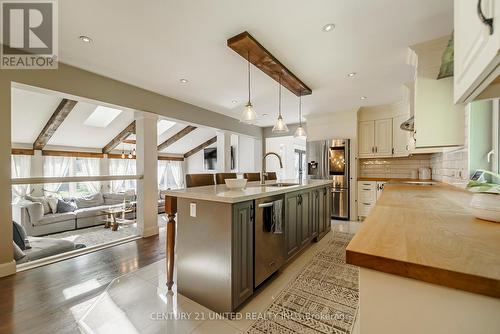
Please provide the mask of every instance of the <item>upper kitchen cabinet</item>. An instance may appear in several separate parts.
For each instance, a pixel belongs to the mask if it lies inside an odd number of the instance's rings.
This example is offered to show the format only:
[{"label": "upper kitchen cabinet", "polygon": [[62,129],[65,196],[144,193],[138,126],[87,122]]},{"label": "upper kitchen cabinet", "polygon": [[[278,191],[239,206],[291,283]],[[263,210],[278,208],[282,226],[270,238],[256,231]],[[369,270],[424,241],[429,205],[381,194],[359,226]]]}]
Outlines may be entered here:
[{"label": "upper kitchen cabinet", "polygon": [[500,74],[500,54],[500,0],[454,0],[454,7],[454,100],[457,104],[470,102],[492,85],[500,86],[495,80]]},{"label": "upper kitchen cabinet", "polygon": [[361,108],[358,113],[358,158],[386,157],[395,157],[408,156],[410,153],[410,132],[401,130],[399,125],[410,117],[408,103],[402,102],[393,104],[367,107]]},{"label": "upper kitchen cabinet", "polygon": [[414,135],[416,148],[427,148],[461,146],[465,144],[465,106],[454,104],[453,81],[452,77],[437,80],[443,53],[451,37],[447,36],[441,38],[412,46],[410,50],[410,61],[417,69],[416,74],[414,95]]}]

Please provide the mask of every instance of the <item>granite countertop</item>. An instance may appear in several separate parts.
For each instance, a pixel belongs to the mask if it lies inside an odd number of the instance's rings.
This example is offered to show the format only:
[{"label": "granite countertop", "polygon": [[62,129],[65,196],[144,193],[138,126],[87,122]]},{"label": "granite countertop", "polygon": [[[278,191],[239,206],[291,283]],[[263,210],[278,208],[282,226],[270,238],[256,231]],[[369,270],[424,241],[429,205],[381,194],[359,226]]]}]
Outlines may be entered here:
[{"label": "granite countertop", "polygon": [[[283,194],[289,192],[328,185],[332,185],[332,180],[302,180],[286,179],[288,180],[271,181],[267,181],[265,186],[261,186],[259,182],[249,182],[244,190],[229,190],[225,184],[210,186],[195,187],[175,190],[162,191],[162,194],[175,197],[199,200],[213,201],[227,203],[236,203],[259,198],[275,195]],[[277,183],[296,183],[297,185],[282,187],[274,187],[270,185]]]},{"label": "granite countertop", "polygon": [[434,181],[431,179],[421,179],[415,178],[417,179],[407,178],[393,178],[375,177],[358,177],[357,181],[372,181],[387,182],[391,181],[398,182],[429,182]]},{"label": "granite countertop", "polygon": [[398,183],[388,183],[376,204],[358,232],[347,247],[346,258],[348,263],[366,268],[484,295],[500,298],[500,224],[478,219],[473,216],[469,205],[472,194],[456,187],[437,182],[433,185],[417,185]]}]

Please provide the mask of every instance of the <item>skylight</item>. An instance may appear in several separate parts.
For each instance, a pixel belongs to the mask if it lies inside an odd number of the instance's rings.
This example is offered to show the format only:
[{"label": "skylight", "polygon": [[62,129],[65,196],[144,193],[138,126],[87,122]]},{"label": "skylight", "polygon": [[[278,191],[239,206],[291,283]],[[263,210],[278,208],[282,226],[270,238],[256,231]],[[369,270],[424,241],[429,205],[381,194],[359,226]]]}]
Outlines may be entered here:
[{"label": "skylight", "polygon": [[165,120],[159,120],[157,124],[157,132],[158,136],[162,135],[163,134],[177,123],[171,121]]},{"label": "skylight", "polygon": [[97,106],[93,113],[84,121],[85,125],[94,127],[105,128],[122,112],[122,110],[101,106]]}]

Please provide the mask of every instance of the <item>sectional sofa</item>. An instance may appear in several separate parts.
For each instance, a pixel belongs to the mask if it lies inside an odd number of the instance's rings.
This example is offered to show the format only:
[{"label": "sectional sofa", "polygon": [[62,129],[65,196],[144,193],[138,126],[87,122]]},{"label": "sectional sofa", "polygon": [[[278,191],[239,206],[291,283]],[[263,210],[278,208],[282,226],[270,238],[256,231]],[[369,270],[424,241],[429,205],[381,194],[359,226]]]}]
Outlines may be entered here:
[{"label": "sectional sofa", "polygon": [[[97,193],[85,197],[71,199],[76,205],[77,209],[73,212],[52,213],[46,211],[42,203],[24,199],[12,206],[12,210],[13,220],[19,223],[25,228],[27,235],[32,236],[41,236],[61,232],[94,226],[103,224],[106,218],[106,214],[101,213],[103,209],[122,206],[125,199],[132,202],[136,200],[136,195],[126,195],[123,193]],[[159,195],[158,204],[158,213],[164,213],[164,199]],[[134,219],[136,214],[135,211],[126,215],[126,219]]]}]

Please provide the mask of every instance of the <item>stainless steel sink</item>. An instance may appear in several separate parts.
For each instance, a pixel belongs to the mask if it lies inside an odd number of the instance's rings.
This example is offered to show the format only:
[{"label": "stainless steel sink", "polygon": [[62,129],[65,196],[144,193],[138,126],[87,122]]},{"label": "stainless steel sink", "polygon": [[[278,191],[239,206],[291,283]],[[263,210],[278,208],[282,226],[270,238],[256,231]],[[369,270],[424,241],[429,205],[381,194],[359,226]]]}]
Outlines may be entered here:
[{"label": "stainless steel sink", "polygon": [[287,187],[300,185],[297,183],[275,183],[273,184],[267,184],[264,186],[275,187]]}]

